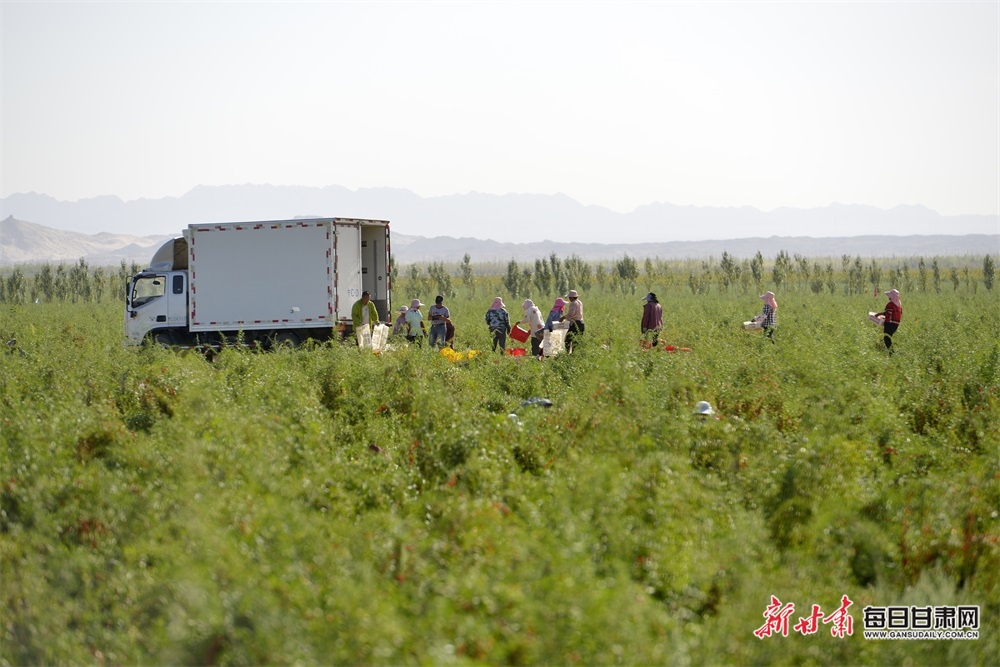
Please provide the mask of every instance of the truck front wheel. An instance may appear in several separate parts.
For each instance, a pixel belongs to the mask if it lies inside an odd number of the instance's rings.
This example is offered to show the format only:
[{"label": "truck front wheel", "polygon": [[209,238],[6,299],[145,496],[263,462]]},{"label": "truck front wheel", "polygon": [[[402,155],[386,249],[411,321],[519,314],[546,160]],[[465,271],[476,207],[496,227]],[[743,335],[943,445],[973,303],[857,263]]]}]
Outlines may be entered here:
[{"label": "truck front wheel", "polygon": [[171,333],[166,331],[163,331],[152,334],[152,341],[156,344],[166,348],[174,347],[175,343],[174,339]]}]

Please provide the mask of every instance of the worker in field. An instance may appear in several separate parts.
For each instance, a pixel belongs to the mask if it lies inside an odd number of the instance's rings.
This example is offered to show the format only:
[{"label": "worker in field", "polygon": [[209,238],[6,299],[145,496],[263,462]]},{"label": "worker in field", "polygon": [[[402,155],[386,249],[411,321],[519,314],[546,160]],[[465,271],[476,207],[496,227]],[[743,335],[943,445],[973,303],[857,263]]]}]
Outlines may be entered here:
[{"label": "worker in field", "polygon": [[554,303],[545,321],[545,329],[550,332],[552,332],[555,324],[562,322],[564,319],[564,313],[566,302],[563,298],[557,298]]},{"label": "worker in field", "polygon": [[583,313],[583,305],[576,290],[569,290],[564,298],[568,302],[565,308],[564,315],[564,320],[570,324],[566,334],[565,342],[566,350],[572,353],[573,343],[576,336],[583,333],[585,329]]},{"label": "worker in field", "polygon": [[649,292],[643,299],[644,304],[641,325],[641,331],[645,341],[649,342],[650,347],[655,348],[658,344],[658,337],[659,333],[662,328],[662,308],[658,301],[657,297],[654,292]]},{"label": "worker in field", "polygon": [[397,317],[394,323],[392,334],[393,336],[402,335],[406,335],[408,331],[406,320],[406,315],[409,309],[405,306],[400,306]]},{"label": "worker in field", "polygon": [[425,333],[425,327],[422,314],[420,309],[424,304],[417,299],[413,299],[405,317],[407,325],[407,340],[411,343],[415,343],[421,347]]},{"label": "worker in field", "polygon": [[774,293],[769,291],[759,297],[764,303],[761,313],[752,319],[751,322],[758,324],[763,330],[773,344],[774,343],[773,334],[776,327],[777,319],[776,313],[778,308]]},{"label": "worker in field", "polygon": [[892,354],[892,336],[896,331],[901,321],[902,313],[900,294],[897,289],[892,289],[884,293],[888,296],[889,300],[882,312],[873,314],[877,317],[881,316],[884,317],[883,326],[883,333],[884,343],[887,350]]},{"label": "worker in field", "polygon": [[351,309],[353,329],[359,340],[366,329],[369,337],[374,326],[379,322],[379,315],[376,306],[371,300],[369,291],[363,291],[359,300],[354,303]]},{"label": "worker in field", "polygon": [[433,347],[442,347],[446,345],[447,341],[447,321],[450,317],[450,312],[443,302],[444,296],[438,295],[435,299],[435,304],[429,308],[428,313],[431,326],[430,325],[429,344]]},{"label": "worker in field", "polygon": [[516,324],[525,324],[531,335],[531,347],[533,356],[540,358],[542,354],[541,346],[544,337],[545,325],[541,315],[541,311],[537,308],[531,299],[527,299],[522,303],[522,307],[525,317]]},{"label": "worker in field", "polygon": [[485,321],[492,337],[493,343],[492,349],[495,353],[498,348],[501,355],[505,354],[506,344],[506,337],[510,333],[511,329],[509,314],[501,297],[497,296],[494,299],[490,307],[486,312],[485,317]]},{"label": "worker in field", "polygon": [[446,334],[445,339],[444,346],[454,350],[455,326],[450,318],[446,318]]}]

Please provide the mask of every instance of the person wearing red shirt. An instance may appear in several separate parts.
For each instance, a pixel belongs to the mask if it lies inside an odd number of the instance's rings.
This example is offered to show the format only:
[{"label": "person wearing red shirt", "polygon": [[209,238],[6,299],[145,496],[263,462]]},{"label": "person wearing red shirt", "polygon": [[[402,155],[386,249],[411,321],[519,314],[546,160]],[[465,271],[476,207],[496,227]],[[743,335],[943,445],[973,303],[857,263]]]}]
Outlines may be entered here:
[{"label": "person wearing red shirt", "polygon": [[902,310],[900,298],[900,294],[897,289],[892,289],[884,293],[889,297],[889,301],[882,312],[874,314],[876,317],[880,315],[884,317],[883,331],[884,337],[884,342],[887,349],[892,353],[892,337],[898,327],[902,317]]}]

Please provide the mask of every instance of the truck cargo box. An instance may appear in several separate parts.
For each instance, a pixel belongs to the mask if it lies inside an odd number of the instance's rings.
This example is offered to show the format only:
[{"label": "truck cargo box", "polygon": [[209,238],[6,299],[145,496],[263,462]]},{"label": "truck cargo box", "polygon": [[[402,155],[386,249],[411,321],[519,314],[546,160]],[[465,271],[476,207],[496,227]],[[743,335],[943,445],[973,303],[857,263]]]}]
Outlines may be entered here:
[{"label": "truck cargo box", "polygon": [[333,326],[334,314],[333,224],[331,220],[240,224],[193,225],[188,229],[190,280],[190,331],[207,331],[268,327],[278,329],[323,326]]}]

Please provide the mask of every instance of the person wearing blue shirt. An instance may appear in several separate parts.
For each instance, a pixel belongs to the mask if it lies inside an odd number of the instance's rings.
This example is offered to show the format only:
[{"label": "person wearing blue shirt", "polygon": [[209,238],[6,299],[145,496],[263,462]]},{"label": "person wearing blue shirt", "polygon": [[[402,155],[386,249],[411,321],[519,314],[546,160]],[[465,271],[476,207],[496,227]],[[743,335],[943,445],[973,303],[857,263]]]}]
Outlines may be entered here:
[{"label": "person wearing blue shirt", "polygon": [[493,302],[489,309],[485,315],[485,321],[493,337],[493,352],[497,351],[498,346],[500,349],[500,353],[504,354],[506,347],[506,337],[510,333],[511,329],[508,312],[505,308],[502,298],[498,296],[494,298]]}]

